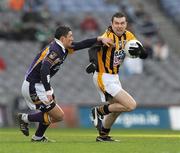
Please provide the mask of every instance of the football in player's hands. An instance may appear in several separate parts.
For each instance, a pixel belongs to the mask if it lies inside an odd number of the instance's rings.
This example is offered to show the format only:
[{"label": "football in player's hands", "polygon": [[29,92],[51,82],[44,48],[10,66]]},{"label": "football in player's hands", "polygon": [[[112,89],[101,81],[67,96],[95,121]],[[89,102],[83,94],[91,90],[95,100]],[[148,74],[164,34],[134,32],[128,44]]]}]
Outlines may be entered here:
[{"label": "football in player's hands", "polygon": [[140,53],[141,55],[141,50],[143,49],[142,44],[137,40],[132,40],[128,41],[125,45],[125,49],[124,47],[125,52],[128,57],[135,58],[139,57]]}]

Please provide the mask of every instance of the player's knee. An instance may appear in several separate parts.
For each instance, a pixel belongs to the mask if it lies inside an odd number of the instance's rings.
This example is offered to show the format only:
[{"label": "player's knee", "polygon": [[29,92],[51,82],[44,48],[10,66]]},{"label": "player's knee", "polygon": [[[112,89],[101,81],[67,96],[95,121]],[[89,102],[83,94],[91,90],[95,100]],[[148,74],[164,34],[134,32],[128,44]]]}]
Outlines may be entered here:
[{"label": "player's knee", "polygon": [[58,122],[62,121],[64,118],[64,112],[63,112],[56,114],[56,116],[54,118],[55,121]]},{"label": "player's knee", "polygon": [[128,107],[127,105],[127,111],[131,111],[135,110],[137,105],[136,102],[131,103]]},{"label": "player's knee", "polygon": [[61,112],[58,117],[58,121],[60,121],[64,120],[64,112]]}]

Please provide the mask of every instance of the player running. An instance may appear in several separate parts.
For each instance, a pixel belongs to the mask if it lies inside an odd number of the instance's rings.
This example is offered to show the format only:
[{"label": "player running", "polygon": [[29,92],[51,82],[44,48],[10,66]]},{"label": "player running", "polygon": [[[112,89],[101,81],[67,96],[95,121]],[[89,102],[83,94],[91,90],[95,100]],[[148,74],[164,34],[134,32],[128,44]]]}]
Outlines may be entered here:
[{"label": "player running", "polygon": [[[103,35],[104,38],[111,38],[115,44],[112,46],[103,46],[98,44],[93,47],[89,49],[90,55],[90,62],[91,62],[88,66],[86,70],[89,73],[93,72],[93,80],[96,87],[101,97],[102,102],[107,102],[102,105],[92,108],[92,120],[99,133],[99,136],[97,136],[96,141],[104,142],[109,141],[116,141],[109,136],[112,126],[118,116],[123,112],[128,112],[134,110],[136,107],[136,102],[131,95],[122,88],[119,78],[118,71],[119,73],[119,68],[122,64],[126,55],[123,49],[127,41],[137,38],[130,31],[126,30],[127,26],[126,16],[121,13],[115,13],[112,17],[111,24],[108,28]],[[147,53],[138,42],[138,47],[131,47],[129,51],[132,55],[144,59],[147,57]]]},{"label": "player running", "polygon": [[100,41],[107,45],[111,43],[111,39],[104,38],[100,37],[89,39],[84,40],[80,42],[73,42],[73,36],[72,32],[70,28],[66,26],[61,26],[56,29],[54,41],[51,42],[48,47],[47,47],[39,53],[37,55],[31,65],[25,76],[25,79],[22,85],[22,93],[25,99],[27,104],[31,110],[40,110],[37,112],[32,114],[20,113],[18,114],[18,118],[20,129],[25,136],[29,136],[29,130],[28,126],[30,122],[38,122],[39,124],[34,136],[32,136],[31,142],[47,142],[52,141],[45,137],[44,133],[51,123],[62,121],[64,116],[64,113],[60,106],[56,103],[53,89],[50,83],[51,78],[56,74],[60,67],[63,63],[67,56],[69,54],[77,50],[85,48],[90,47],[98,41]]}]

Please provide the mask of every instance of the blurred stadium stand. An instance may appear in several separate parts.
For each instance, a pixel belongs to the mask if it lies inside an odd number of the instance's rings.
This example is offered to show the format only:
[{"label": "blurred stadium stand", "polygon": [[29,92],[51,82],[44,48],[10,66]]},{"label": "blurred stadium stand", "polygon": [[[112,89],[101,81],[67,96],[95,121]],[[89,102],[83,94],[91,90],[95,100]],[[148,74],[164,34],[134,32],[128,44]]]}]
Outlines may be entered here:
[{"label": "blurred stadium stand", "polygon": [[180,28],[180,11],[179,7],[180,5],[180,1],[178,0],[172,0],[174,1],[168,0],[160,0],[160,5],[167,15],[176,23],[179,28]]},{"label": "blurred stadium stand", "polygon": [[[0,14],[4,16],[0,18],[0,25],[1,29],[4,29],[5,35],[0,35],[0,56],[4,58],[7,66],[7,70],[0,74],[0,103],[7,105],[11,105],[15,97],[21,96],[21,86],[25,72],[32,61],[35,55],[40,49],[42,47],[42,43],[48,39],[50,34],[45,33],[47,28],[52,33],[58,23],[69,24],[73,29],[75,40],[81,40],[88,37],[99,35],[99,32],[92,34],[90,33],[82,34],[79,25],[86,13],[91,12],[91,15],[96,18],[101,28],[100,31],[103,32],[105,28],[109,25],[112,14],[118,10],[122,10],[126,12],[131,20],[132,29],[137,35],[142,42],[144,37],[139,26],[140,19],[138,23],[133,20],[135,16],[133,12],[136,6],[137,2],[142,2],[147,13],[151,14],[152,18],[160,33],[170,47],[170,56],[164,61],[158,61],[151,59],[144,61],[144,69],[143,73],[130,76],[120,75],[123,87],[137,100],[140,105],[165,105],[180,104],[180,67],[179,32],[175,25],[177,22],[173,23],[169,22],[169,16],[165,16],[158,8],[159,3],[152,3],[148,1],[138,0],[124,0],[120,1],[96,0],[52,0],[54,1],[48,0],[41,4],[47,4],[37,8],[43,9],[46,8],[42,16],[43,23],[34,22],[36,23],[23,23],[22,20],[23,11],[18,12],[10,11],[5,0],[0,3]],[[93,84],[92,75],[85,74],[85,68],[88,63],[88,55],[87,50],[82,50],[68,57],[58,74],[51,80],[55,90],[55,95],[60,103],[97,104],[100,100],[99,96]],[[16,32],[17,36],[19,36],[19,28],[25,28],[23,26],[28,26],[35,27],[38,32],[36,34],[33,38],[27,38],[27,33],[22,39],[14,37],[9,38],[7,34],[11,31]],[[167,8],[166,2],[172,2],[169,0],[161,0],[162,6],[163,8]],[[177,8],[176,18],[179,19],[180,15]],[[175,9],[170,9],[170,11],[175,11]],[[47,12],[47,5],[49,9]],[[178,4],[178,0],[173,0],[176,1]],[[59,15],[53,15],[57,13]],[[172,12],[167,13],[171,14]]]}]

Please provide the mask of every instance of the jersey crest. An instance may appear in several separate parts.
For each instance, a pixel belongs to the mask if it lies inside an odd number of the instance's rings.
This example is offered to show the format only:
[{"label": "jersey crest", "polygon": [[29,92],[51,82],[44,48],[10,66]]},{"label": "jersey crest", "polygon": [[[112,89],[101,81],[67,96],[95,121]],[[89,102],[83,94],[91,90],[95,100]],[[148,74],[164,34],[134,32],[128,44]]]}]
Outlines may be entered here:
[{"label": "jersey crest", "polygon": [[114,60],[113,65],[114,67],[119,65],[123,63],[125,57],[125,53],[124,50],[116,50],[114,53]]}]

